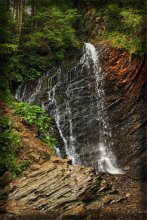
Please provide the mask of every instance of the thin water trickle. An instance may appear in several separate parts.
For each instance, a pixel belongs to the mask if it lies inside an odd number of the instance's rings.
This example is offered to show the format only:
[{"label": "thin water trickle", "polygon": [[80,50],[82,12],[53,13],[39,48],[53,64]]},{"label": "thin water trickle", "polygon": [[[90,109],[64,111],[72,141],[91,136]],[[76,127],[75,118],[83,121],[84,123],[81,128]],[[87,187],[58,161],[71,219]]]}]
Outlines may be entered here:
[{"label": "thin water trickle", "polygon": [[[75,158],[70,149],[70,145],[69,147],[68,144],[67,140],[64,135],[60,124],[61,119],[60,118],[60,113],[57,102],[55,97],[56,95],[56,88],[58,84],[58,82],[48,93],[48,99],[50,103],[50,104],[54,104],[55,106],[54,118],[58,129],[60,135],[64,143],[65,151],[67,155],[67,157],[71,160],[72,160],[73,165],[75,162]],[[58,154],[59,154],[58,150],[57,153]],[[56,151],[56,148],[55,149]]]},{"label": "thin water trickle", "polygon": [[75,151],[75,146],[76,138],[73,133],[73,129],[72,114],[71,109],[68,97],[70,93],[69,92],[69,86],[68,89],[66,91],[67,100],[66,103],[66,110],[68,114],[69,126],[69,145],[72,156],[72,162],[74,165],[77,164],[77,155]]},{"label": "thin water trickle", "polygon": [[38,83],[35,90],[31,95],[28,101],[29,103],[33,103],[35,98],[40,92],[42,85],[43,78],[41,78],[43,77],[39,78]]}]

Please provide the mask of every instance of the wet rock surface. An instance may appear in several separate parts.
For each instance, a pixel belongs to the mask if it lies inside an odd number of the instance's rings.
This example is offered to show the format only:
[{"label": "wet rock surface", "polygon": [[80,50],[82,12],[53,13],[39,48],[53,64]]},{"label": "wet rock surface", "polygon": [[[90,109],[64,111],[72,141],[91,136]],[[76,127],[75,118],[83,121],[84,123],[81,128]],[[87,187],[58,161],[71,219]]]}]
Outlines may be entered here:
[{"label": "wet rock surface", "polygon": [[[70,64],[61,68],[61,70],[51,70],[36,82],[25,84],[21,86],[17,93],[17,98],[22,101],[27,101],[36,103],[45,107],[46,111],[58,122],[57,126],[62,140],[58,147],[63,158],[67,156],[66,148],[68,148],[69,154],[72,154],[77,164],[92,166],[98,169],[98,160],[100,156],[98,145],[100,140],[99,133],[100,122],[97,118],[97,113],[99,106],[97,105],[96,80],[92,67],[88,69],[80,64],[78,59],[77,63]],[[118,164],[129,174],[136,177],[145,178],[146,172],[146,144],[145,125],[146,121],[145,116],[145,70],[146,64],[145,60],[134,56],[130,57],[129,53],[123,50],[115,49],[105,44],[96,46],[99,55],[100,65],[103,72],[105,97],[104,114],[108,116],[108,122],[111,128],[112,137],[109,137],[109,142],[112,142],[111,147],[117,158]],[[32,88],[31,93],[25,91],[30,91],[30,87]]]},{"label": "wet rock surface", "polygon": [[146,133],[145,135],[146,117],[146,72],[145,70],[147,66],[146,59],[134,56],[130,57],[130,55],[127,51],[115,49],[107,45],[103,46],[103,51],[102,55],[100,59],[105,73],[105,87],[107,103],[107,109],[109,116],[109,121],[111,126],[113,137],[114,144],[113,149],[117,156],[119,163],[126,168],[126,172],[131,175],[142,178],[145,178],[146,174]]}]

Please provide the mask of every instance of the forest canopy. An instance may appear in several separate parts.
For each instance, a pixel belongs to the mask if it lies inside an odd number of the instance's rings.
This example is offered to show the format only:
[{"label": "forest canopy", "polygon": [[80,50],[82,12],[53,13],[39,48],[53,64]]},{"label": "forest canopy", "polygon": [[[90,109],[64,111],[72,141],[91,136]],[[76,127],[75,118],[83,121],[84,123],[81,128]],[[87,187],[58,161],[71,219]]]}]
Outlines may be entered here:
[{"label": "forest canopy", "polygon": [[64,57],[65,51],[72,47],[78,47],[78,41],[75,34],[75,30],[73,27],[74,23],[77,18],[77,13],[76,9],[70,8],[70,4],[65,4],[65,1],[56,1],[56,5],[53,1],[25,1],[21,0],[9,1],[1,1],[0,8],[1,24],[1,28],[0,32],[2,37],[0,46],[1,48],[1,58],[5,64],[6,60],[2,57],[6,56],[8,60],[7,61],[8,67],[6,71],[8,76],[12,79],[18,81],[27,78],[33,79],[38,76],[49,68],[52,63],[61,61]]},{"label": "forest canopy", "polygon": [[145,0],[122,0],[118,1],[114,0],[106,0],[102,1],[98,0],[55,0],[57,1],[49,0],[0,0],[0,43],[1,75],[5,77],[0,81],[4,82],[6,78],[12,81],[19,82],[23,80],[32,80],[37,77],[38,77],[50,68],[61,63],[65,56],[69,54],[74,49],[78,49],[82,39],[80,35],[80,22],[83,18],[83,14],[84,8],[89,9],[95,6],[97,14],[105,24],[106,28],[104,33],[102,33],[102,38],[109,42],[114,46],[126,49],[131,53],[144,55],[145,51]]}]

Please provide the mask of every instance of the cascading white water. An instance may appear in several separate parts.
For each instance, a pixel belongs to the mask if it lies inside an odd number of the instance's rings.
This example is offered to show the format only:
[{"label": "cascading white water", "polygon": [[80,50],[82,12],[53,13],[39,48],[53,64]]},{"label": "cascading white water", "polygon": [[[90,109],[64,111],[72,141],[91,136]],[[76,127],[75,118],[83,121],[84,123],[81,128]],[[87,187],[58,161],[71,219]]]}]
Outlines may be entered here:
[{"label": "cascading white water", "polygon": [[[23,83],[19,85],[16,91],[15,98],[22,102],[35,103],[35,99],[40,93],[43,86],[44,80],[47,79],[48,79],[49,73],[49,71],[46,73],[37,80],[37,82],[33,88],[32,89],[29,85],[29,83],[23,84]],[[43,108],[43,104],[42,102],[42,106]]]},{"label": "cascading white water", "polygon": [[42,85],[43,78],[41,78],[43,77],[39,78],[38,83],[35,90],[30,97],[28,101],[30,103],[34,102],[35,97],[38,95],[41,89]]},{"label": "cascading white water", "polygon": [[[97,101],[97,120],[99,121],[100,127],[99,133],[100,135],[100,139],[98,144],[99,154],[100,155],[98,159],[98,170],[102,172],[108,172],[112,174],[122,174],[123,172],[118,166],[116,160],[116,158],[111,148],[112,148],[113,142],[111,142],[111,135],[112,137],[110,126],[108,121],[108,117],[105,111],[104,112],[105,104],[105,92],[103,86],[103,82],[104,82],[103,78],[104,74],[101,69],[99,61],[99,55],[94,46],[90,43],[85,43],[85,52],[80,61],[80,62],[83,66],[86,65],[89,69],[93,67],[94,75],[95,73],[96,86],[95,91],[96,89]],[[93,64],[91,65],[91,60]]]},{"label": "cascading white water", "polygon": [[23,93],[21,94],[22,85],[24,84],[20,84],[16,91],[15,98],[20,101],[22,101],[20,102],[24,101],[24,99],[26,92],[26,86],[27,88],[26,84],[23,89]]},{"label": "cascading white water", "polygon": [[68,114],[69,126],[69,145],[72,157],[72,162],[74,165],[78,163],[77,160],[77,155],[75,151],[75,145],[76,139],[73,134],[73,130],[72,115],[71,110],[68,97],[69,95],[69,86],[68,89],[66,91],[67,100],[66,103],[66,110]]},{"label": "cascading white water", "polygon": [[[74,140],[72,133],[72,124],[70,116],[71,114],[69,106],[69,104],[67,104],[66,110],[67,110],[69,115],[70,131],[70,142],[69,146],[68,143],[62,131],[62,129],[60,125],[60,121],[61,121],[60,117],[60,113],[57,102],[55,97],[56,95],[56,88],[58,84],[58,82],[50,91],[49,89],[48,95],[48,99],[50,103],[50,104],[54,104],[55,106],[54,118],[60,135],[64,143],[65,151],[67,155],[67,157],[71,160],[74,165],[75,163],[75,158],[73,148],[73,144],[72,144]],[[58,149],[55,148],[57,154],[58,154],[59,156],[60,152],[58,152]],[[61,71],[60,69],[59,71]]]},{"label": "cascading white water", "polygon": [[[67,157],[72,160],[72,164],[78,164],[95,167],[97,171],[104,172],[108,172],[114,174],[123,174],[122,170],[118,167],[115,155],[112,150],[113,147],[112,134],[108,115],[106,111],[106,106],[104,86],[104,73],[101,68],[99,58],[100,50],[97,51],[93,45],[89,43],[85,43],[83,55],[78,63],[73,68],[68,71],[61,70],[55,71],[50,70],[37,80],[34,85],[23,84],[16,90],[16,98],[21,101],[39,104],[54,118],[61,137],[63,141]],[[58,147],[55,147],[57,155],[61,156],[62,152],[60,152]]]}]

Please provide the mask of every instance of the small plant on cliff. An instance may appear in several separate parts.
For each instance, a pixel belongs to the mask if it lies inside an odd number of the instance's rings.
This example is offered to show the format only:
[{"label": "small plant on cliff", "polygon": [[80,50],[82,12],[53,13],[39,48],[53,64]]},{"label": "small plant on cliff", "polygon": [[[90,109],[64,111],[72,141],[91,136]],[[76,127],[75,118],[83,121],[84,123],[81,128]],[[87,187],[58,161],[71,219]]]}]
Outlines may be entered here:
[{"label": "small plant on cliff", "polygon": [[42,141],[50,146],[52,150],[57,142],[56,138],[54,138],[50,131],[51,124],[49,116],[48,116],[42,108],[36,105],[34,105],[27,103],[16,103],[15,106],[15,113],[20,115],[23,117],[24,123],[25,123],[29,126],[35,126],[37,129],[38,136]]},{"label": "small plant on cliff", "polygon": [[2,173],[7,170],[11,171],[13,173],[17,174],[21,172],[21,168],[19,166],[16,161],[16,155],[17,151],[21,146],[21,141],[15,130],[13,130],[12,124],[10,119],[9,118],[5,116],[6,117],[0,118],[0,173]]}]

